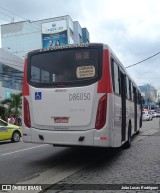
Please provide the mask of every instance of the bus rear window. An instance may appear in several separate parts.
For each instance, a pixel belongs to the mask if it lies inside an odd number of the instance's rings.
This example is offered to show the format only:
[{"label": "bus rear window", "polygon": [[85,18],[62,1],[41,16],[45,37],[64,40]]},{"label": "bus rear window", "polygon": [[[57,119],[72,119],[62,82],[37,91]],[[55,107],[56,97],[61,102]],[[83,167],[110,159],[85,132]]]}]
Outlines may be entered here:
[{"label": "bus rear window", "polygon": [[41,87],[42,86],[53,86],[61,84],[67,85],[78,84],[84,83],[85,81],[94,82],[98,78],[99,66],[98,67],[99,60],[99,56],[98,49],[94,48],[89,48],[85,49],[80,48],[82,49],[66,50],[53,50],[46,52],[39,52],[30,56],[29,61],[29,65],[28,78],[29,76],[28,82],[32,85]]}]

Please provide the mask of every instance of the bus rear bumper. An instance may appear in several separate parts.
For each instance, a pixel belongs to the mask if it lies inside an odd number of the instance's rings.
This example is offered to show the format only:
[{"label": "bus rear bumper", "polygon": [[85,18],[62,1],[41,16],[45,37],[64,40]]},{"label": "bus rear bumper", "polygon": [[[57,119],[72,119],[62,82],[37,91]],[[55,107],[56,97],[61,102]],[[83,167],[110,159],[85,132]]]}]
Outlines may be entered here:
[{"label": "bus rear bumper", "polygon": [[68,130],[66,131],[62,130],[60,131],[56,130],[38,129],[31,127],[32,128],[22,127],[23,131],[23,141],[29,143],[49,144],[60,146],[85,146],[104,147],[117,147],[112,144],[112,138],[110,134],[109,129],[105,128],[101,130],[92,129],[86,130]]},{"label": "bus rear bumper", "polygon": [[94,130],[80,131],[60,131],[46,130],[42,130],[33,128],[29,128],[30,130],[31,135],[23,135],[23,140],[24,142],[39,143],[48,144],[70,146],[68,145],[82,146],[93,146],[93,140]]}]

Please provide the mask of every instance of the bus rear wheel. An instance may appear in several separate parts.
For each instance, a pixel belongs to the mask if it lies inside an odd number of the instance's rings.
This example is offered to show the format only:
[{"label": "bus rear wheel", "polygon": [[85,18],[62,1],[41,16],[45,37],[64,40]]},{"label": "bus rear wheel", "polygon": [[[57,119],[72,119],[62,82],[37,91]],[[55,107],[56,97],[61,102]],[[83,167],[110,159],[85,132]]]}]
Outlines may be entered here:
[{"label": "bus rear wheel", "polygon": [[128,139],[124,145],[124,146],[126,149],[131,147],[131,126],[129,126],[128,131]]}]

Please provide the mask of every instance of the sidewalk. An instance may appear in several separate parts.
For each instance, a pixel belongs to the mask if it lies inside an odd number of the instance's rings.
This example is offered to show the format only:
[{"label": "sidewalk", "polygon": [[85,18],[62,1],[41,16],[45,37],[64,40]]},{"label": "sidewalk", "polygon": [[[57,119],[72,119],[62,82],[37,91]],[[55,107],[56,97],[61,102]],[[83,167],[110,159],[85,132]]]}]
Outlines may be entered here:
[{"label": "sidewalk", "polygon": [[[134,138],[131,148],[126,150],[113,150],[111,154],[106,151],[106,154],[96,163],[64,179],[47,191],[44,193],[74,193],[72,192],[81,193],[86,193],[90,192],[99,193],[110,193],[114,192],[118,193],[127,192],[131,193],[140,192],[160,192],[160,130],[158,127],[159,120],[156,119],[151,122],[144,122],[143,127],[139,135]],[[115,184],[115,190],[103,190],[103,185],[111,185],[110,188]],[[120,187],[116,185],[124,186],[123,187],[131,186],[131,189],[127,190],[116,190],[116,189]],[[79,190],[74,190],[77,183]],[[61,187],[61,192],[60,190],[56,190],[57,186]],[[143,186],[148,189],[137,189]],[[95,189],[96,185],[100,190]],[[95,156],[97,156],[97,152],[95,152]],[[159,190],[154,189],[159,187]],[[84,189],[87,187],[88,191]],[[102,152],[105,154],[105,150]],[[149,188],[154,188],[152,190]],[[93,190],[89,190],[93,188]]]}]

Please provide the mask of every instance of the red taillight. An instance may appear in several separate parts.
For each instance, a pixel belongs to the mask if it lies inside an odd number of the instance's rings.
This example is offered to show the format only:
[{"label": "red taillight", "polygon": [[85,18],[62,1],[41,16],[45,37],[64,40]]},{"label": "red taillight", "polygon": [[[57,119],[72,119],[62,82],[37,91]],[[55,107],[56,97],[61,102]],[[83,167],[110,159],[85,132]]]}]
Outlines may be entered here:
[{"label": "red taillight", "polygon": [[95,128],[98,130],[102,128],[105,124],[106,122],[106,118],[107,104],[107,95],[104,95],[104,96],[100,98],[97,111],[96,119]]},{"label": "red taillight", "polygon": [[27,59],[25,59],[24,68],[23,81],[23,87],[22,92],[23,96],[29,96],[29,86],[27,82]]},{"label": "red taillight", "polygon": [[24,96],[24,105],[23,109],[24,113],[24,122],[26,126],[26,127],[30,128],[31,127],[30,114],[29,108],[29,104],[26,98]]}]

